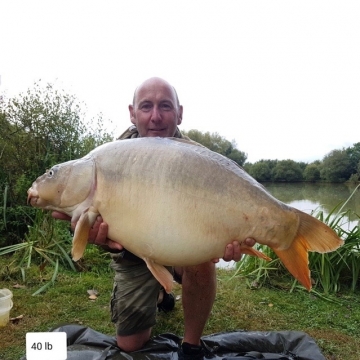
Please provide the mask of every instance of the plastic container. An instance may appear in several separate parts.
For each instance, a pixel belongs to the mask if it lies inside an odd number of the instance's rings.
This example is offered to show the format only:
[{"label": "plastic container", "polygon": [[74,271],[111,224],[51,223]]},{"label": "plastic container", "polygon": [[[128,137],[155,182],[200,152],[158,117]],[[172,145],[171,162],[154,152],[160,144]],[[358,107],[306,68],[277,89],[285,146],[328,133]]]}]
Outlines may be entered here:
[{"label": "plastic container", "polygon": [[12,297],[13,295],[11,291],[7,289],[0,289],[0,327],[2,327],[6,326],[9,321],[10,315],[10,311],[13,306]]}]

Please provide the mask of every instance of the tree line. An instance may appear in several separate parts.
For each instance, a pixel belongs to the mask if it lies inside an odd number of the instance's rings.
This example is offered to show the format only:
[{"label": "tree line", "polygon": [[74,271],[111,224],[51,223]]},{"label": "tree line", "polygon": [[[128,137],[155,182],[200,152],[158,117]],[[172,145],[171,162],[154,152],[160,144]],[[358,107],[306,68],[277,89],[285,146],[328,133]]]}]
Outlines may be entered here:
[{"label": "tree line", "polygon": [[322,181],[336,183],[349,181],[352,182],[358,182],[360,177],[360,142],[354,144],[350,147],[341,149],[336,149],[325,155],[323,159],[309,163],[303,162],[297,162],[293,160],[265,160],[265,159],[252,163],[246,162],[247,158],[247,154],[239,150],[235,141],[229,141],[217,133],[203,132],[194,129],[182,132],[193,140],[233,160],[241,166],[253,177],[258,181],[263,182],[320,182]]},{"label": "tree line", "polygon": [[271,181],[272,182],[330,182],[335,183],[348,182],[358,182],[360,178],[360,141],[347,148],[333,150],[321,159],[310,163],[300,162],[296,162],[292,160],[261,160],[254,163],[247,163],[243,166],[247,172],[258,181],[263,182]]}]

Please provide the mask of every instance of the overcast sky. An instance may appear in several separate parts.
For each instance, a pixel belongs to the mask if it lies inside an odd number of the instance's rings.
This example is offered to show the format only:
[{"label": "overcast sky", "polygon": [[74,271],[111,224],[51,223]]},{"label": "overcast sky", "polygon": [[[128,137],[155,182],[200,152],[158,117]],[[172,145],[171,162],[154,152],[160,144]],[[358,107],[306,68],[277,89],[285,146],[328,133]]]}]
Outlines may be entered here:
[{"label": "overcast sky", "polygon": [[308,162],[322,158],[332,150],[350,146],[360,141],[360,1],[332,0],[270,1],[213,0],[199,1],[146,0],[142,1],[33,1],[0,0],[0,90],[11,96],[31,88],[35,81],[55,83],[86,103],[90,114],[101,112],[116,125],[115,134],[121,133],[130,124],[128,110],[136,86],[149,77],[160,76],[173,84],[184,107],[184,119],[180,129],[217,132],[229,140],[235,140],[240,150],[248,153],[248,161],[253,162],[263,159],[289,159]]}]

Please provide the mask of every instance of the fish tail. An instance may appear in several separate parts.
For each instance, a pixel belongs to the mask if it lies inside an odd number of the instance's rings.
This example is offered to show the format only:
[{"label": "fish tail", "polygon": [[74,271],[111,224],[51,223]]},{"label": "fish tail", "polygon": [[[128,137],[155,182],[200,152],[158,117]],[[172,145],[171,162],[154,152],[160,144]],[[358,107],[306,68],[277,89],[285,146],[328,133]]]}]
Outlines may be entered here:
[{"label": "fish tail", "polygon": [[300,219],[298,231],[290,247],[284,250],[274,249],[273,250],[284,264],[289,271],[307,290],[311,291],[311,282],[308,257],[308,251],[323,253],[333,251],[342,246],[344,242],[337,235],[332,229],[322,222],[310,215],[294,209],[294,211],[298,214]]}]

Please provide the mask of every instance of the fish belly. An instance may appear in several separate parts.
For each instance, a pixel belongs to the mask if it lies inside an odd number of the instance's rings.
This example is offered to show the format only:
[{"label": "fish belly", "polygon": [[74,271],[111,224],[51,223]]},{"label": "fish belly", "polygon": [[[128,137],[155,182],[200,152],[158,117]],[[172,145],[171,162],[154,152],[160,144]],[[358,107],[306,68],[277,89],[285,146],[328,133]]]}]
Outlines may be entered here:
[{"label": "fish belly", "polygon": [[159,264],[180,266],[193,265],[223,256],[225,245],[235,240],[242,241],[251,236],[259,243],[279,248],[287,248],[296,234],[298,219],[291,209],[270,196],[264,189],[235,164],[222,156],[193,145],[185,146],[174,141],[162,139],[153,142],[147,141],[144,146],[139,142],[130,146],[122,147],[120,142],[104,160],[100,155],[97,160],[97,192],[95,203],[104,220],[109,226],[109,238],[122,244],[125,248],[141,257],[150,258]]}]

